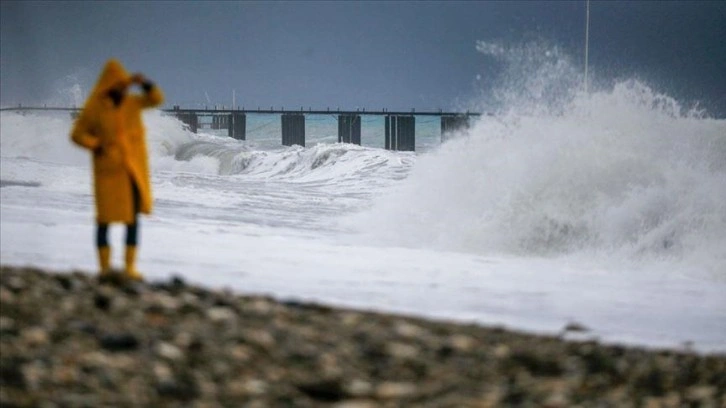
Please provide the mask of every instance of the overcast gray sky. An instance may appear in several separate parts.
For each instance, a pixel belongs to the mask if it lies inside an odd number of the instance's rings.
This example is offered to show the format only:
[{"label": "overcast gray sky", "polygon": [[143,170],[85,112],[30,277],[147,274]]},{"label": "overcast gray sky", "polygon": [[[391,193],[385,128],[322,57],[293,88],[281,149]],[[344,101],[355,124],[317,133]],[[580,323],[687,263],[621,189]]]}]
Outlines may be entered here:
[{"label": "overcast gray sky", "polygon": [[[475,50],[478,39],[514,45],[540,39],[563,48],[577,64],[583,65],[585,2],[264,2],[120,1],[42,2],[2,0],[0,18],[0,102],[3,106],[57,101],[76,82],[87,93],[107,57],[118,57],[131,71],[142,71],[161,85],[167,96],[167,105],[231,104],[233,88],[239,105],[277,107],[427,109],[461,107],[483,88],[491,86],[499,68],[491,59]],[[606,82],[615,78],[638,78],[687,103],[698,100],[721,118],[726,114],[726,2],[592,2],[591,7],[590,65],[597,78]]]}]

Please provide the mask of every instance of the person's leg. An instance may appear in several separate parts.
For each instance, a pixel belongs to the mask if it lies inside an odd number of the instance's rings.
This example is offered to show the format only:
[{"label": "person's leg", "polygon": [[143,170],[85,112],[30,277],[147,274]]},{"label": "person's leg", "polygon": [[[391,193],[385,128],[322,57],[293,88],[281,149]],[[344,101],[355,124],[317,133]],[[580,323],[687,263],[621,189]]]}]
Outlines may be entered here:
[{"label": "person's leg", "polygon": [[140,194],[135,183],[132,182],[134,213],[134,219],[131,224],[127,224],[126,237],[126,250],[125,254],[126,272],[127,277],[134,280],[141,280],[143,279],[140,273],[136,270],[135,265],[138,242],[139,222],[138,217],[138,213],[140,206]]},{"label": "person's leg", "polygon": [[108,224],[104,223],[97,223],[96,240],[96,244],[98,252],[99,265],[100,269],[100,275],[104,275],[111,272],[110,259],[110,247],[108,241]]},{"label": "person's leg", "polygon": [[138,242],[138,230],[139,226],[138,221],[138,217],[135,217],[133,224],[127,224],[126,236],[126,240],[125,242],[126,246],[137,246]]}]

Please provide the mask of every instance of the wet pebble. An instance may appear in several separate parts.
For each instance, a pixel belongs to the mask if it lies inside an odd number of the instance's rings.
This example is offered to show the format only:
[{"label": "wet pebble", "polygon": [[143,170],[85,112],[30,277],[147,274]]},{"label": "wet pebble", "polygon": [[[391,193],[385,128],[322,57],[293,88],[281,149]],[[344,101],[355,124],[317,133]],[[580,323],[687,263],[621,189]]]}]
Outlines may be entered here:
[{"label": "wet pebble", "polygon": [[227,307],[213,307],[207,311],[207,318],[211,321],[215,323],[220,323],[235,320],[236,316],[235,312],[231,309]]},{"label": "wet pebble", "polygon": [[131,333],[113,333],[109,334],[100,335],[99,341],[102,348],[111,351],[131,351],[137,349],[139,346],[139,341],[135,335]]},{"label": "wet pebble", "polygon": [[384,382],[376,387],[375,394],[379,399],[397,399],[411,397],[416,393],[417,389],[415,384],[407,382]]},{"label": "wet pebble", "polygon": [[44,328],[35,326],[37,327],[31,327],[21,330],[21,337],[23,342],[31,347],[36,347],[46,345],[49,341],[49,336],[48,331]]}]

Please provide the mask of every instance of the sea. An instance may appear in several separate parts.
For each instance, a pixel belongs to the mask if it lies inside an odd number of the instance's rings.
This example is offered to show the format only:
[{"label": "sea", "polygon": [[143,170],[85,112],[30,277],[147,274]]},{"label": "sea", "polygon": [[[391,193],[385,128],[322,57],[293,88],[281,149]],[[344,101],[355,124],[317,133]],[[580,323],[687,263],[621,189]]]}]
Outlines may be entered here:
[{"label": "sea", "polygon": [[[471,120],[471,126],[442,139],[438,117],[416,116],[416,152],[385,151],[382,117],[362,116],[362,145],[338,143],[335,115],[311,115],[306,118],[306,146],[281,146],[280,116],[253,112],[247,115],[247,141],[234,140],[221,131],[204,128],[194,134],[175,117],[154,109],[144,114],[152,173],[154,212],[141,218],[139,268],[150,282],[179,276],[191,283],[248,294],[266,294],[281,300],[310,301],[330,305],[491,326],[607,343],[726,354],[726,120],[716,119],[634,78],[596,84],[584,92],[574,64],[555,50],[537,51],[538,62],[523,57],[532,50],[507,51],[483,42],[478,50],[493,57],[503,57],[513,66],[490,93],[497,100],[479,104],[483,114]],[[4,265],[43,267],[61,273],[98,271],[94,243],[95,229],[90,155],[69,141],[72,119],[67,112],[6,111],[0,113],[0,262]],[[124,227],[112,226],[113,263],[121,268]],[[575,322],[586,331],[566,331]]]}]

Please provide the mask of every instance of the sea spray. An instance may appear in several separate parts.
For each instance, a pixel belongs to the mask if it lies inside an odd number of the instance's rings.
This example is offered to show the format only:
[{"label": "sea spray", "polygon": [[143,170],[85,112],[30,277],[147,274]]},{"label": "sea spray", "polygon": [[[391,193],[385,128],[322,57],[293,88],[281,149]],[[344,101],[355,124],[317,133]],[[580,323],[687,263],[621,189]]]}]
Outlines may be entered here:
[{"label": "sea spray", "polygon": [[2,112],[0,122],[0,156],[5,157],[19,157],[62,164],[87,165],[90,161],[82,149],[76,147],[70,140],[70,132],[72,121],[68,113],[43,114],[29,113]]},{"label": "sea spray", "polygon": [[490,78],[478,93],[477,99],[469,102],[469,105],[475,106],[484,112],[495,112],[499,114],[511,110],[519,114],[549,114],[562,113],[563,108],[573,99],[584,83],[583,75],[571,58],[561,47],[542,40],[515,45],[505,45],[498,42],[478,41],[475,49],[484,56],[492,59],[492,72],[487,73],[486,77]]},{"label": "sea spray", "polygon": [[[21,113],[10,111],[2,112],[2,121],[0,121],[0,151],[3,157],[22,157],[58,163],[81,165],[89,165],[90,161],[86,152],[71,142],[70,134],[74,121],[68,112],[27,112]],[[151,159],[169,156],[173,157],[179,146],[194,141],[197,136],[183,128],[180,121],[167,115],[163,115],[159,110],[144,112],[143,118],[147,132],[146,136]]]},{"label": "sea spray", "polygon": [[[620,268],[648,266],[726,279],[726,121],[706,118],[700,113],[682,109],[677,101],[636,80],[626,80],[586,95],[581,92],[579,81],[569,78],[574,69],[568,61],[555,58],[562,52],[521,46],[508,53],[506,49],[479,45],[492,55],[505,55],[505,62],[536,65],[505,69],[504,85],[512,88],[496,90],[500,100],[497,115],[482,117],[467,134],[443,145],[439,150],[419,158],[410,176],[394,191],[378,200],[369,211],[360,214],[353,222],[369,241],[495,255],[569,257],[592,260]],[[513,74],[520,72],[540,76],[520,78],[520,88]],[[540,52],[544,58],[526,58],[523,54]]]}]

